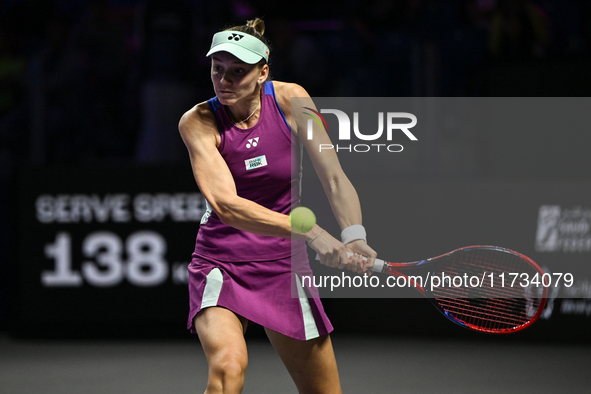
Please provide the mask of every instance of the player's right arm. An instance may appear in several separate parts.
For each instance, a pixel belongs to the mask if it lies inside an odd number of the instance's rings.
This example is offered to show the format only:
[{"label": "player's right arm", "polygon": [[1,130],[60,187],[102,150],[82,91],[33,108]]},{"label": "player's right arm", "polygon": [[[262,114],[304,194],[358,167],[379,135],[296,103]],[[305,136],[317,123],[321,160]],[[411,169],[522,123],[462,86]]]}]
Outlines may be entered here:
[{"label": "player's right arm", "polygon": [[218,149],[221,141],[215,118],[207,103],[203,102],[197,105],[183,115],[179,123],[179,131],[188,151],[194,176],[200,190],[222,222],[233,227],[258,234],[286,238],[290,238],[292,234],[288,216],[268,209],[254,202],[238,196],[236,186],[231,172]]}]

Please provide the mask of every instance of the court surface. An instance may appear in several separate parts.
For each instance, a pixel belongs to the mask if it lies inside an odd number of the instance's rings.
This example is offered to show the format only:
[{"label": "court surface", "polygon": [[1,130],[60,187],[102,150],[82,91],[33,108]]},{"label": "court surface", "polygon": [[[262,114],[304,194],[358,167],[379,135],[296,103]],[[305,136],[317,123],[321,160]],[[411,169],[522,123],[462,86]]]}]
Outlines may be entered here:
[{"label": "court surface", "polygon": [[[544,344],[522,344],[492,341],[482,342],[417,338],[402,338],[387,340],[380,338],[340,337],[333,337],[344,393],[537,393],[591,392],[591,348],[587,346]],[[120,393],[204,393],[207,368],[198,340],[158,341],[24,341],[0,337],[0,392],[4,394],[25,393],[63,394]],[[269,343],[265,340],[255,338],[248,341],[250,358],[244,393],[271,394],[293,393],[297,392],[288,374]]]}]

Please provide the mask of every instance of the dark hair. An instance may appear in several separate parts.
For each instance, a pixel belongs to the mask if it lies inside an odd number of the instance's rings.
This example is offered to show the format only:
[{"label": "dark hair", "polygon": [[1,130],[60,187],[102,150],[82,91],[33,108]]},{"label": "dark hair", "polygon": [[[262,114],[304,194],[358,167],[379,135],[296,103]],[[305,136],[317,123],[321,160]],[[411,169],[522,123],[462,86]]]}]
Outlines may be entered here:
[{"label": "dark hair", "polygon": [[[254,36],[260,40],[269,48],[269,53],[271,50],[271,46],[268,39],[264,36],[265,28],[265,24],[262,19],[257,17],[253,20],[248,20],[245,25],[236,26],[224,29],[224,31],[232,30],[237,31]],[[266,62],[263,58],[262,60],[263,64]]]}]

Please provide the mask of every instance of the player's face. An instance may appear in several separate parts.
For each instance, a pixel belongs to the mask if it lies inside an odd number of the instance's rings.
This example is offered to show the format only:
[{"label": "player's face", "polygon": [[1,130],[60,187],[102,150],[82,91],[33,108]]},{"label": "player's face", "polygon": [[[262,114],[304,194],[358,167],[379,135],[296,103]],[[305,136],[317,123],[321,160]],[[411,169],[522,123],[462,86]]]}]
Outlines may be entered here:
[{"label": "player's face", "polygon": [[244,98],[251,97],[258,92],[259,82],[263,82],[266,78],[267,64],[262,67],[257,64],[249,64],[243,62],[233,55],[227,52],[217,52],[211,56],[212,61],[211,66],[211,76],[215,92],[222,105],[232,105]]}]

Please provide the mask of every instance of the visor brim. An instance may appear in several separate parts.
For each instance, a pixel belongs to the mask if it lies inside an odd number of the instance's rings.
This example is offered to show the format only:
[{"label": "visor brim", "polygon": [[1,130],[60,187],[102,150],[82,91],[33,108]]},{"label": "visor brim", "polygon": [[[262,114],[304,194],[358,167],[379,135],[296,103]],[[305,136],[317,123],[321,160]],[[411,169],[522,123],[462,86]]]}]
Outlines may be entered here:
[{"label": "visor brim", "polygon": [[214,53],[218,52],[223,51],[227,52],[233,55],[242,61],[249,64],[254,64],[259,62],[263,57],[247,49],[237,45],[233,43],[222,43],[210,49],[210,51],[205,55],[208,57]]}]

